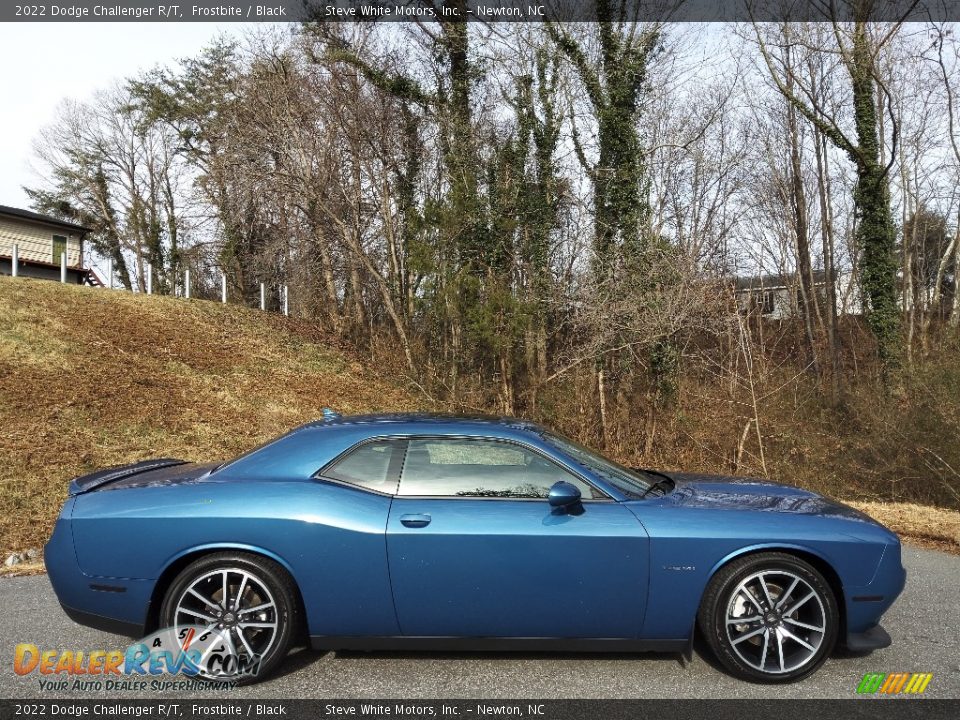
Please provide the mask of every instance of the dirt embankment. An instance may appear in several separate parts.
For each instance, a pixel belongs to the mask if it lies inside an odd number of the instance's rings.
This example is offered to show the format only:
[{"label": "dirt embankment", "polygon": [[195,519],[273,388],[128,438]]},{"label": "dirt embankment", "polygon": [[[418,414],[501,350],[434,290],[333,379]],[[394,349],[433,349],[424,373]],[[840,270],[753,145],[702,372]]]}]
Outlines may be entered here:
[{"label": "dirt embankment", "polygon": [[[162,455],[209,461],[232,457],[303,422],[319,417],[326,406],[345,413],[422,409],[425,401],[405,389],[400,380],[376,373],[309,324],[233,305],[98,290],[23,279],[0,278],[0,551],[4,560],[11,552],[42,547],[66,493],[68,478],[103,467]],[[909,502],[850,502],[913,542],[960,554],[960,512]],[[827,462],[809,468],[797,461],[797,453],[782,452],[796,476],[774,471],[775,478],[832,494],[863,498],[863,492],[843,493],[825,481]],[[42,563],[33,560],[8,568],[0,567],[0,574],[42,572]],[[673,460],[700,464],[677,451]]]},{"label": "dirt embankment", "polygon": [[319,336],[315,328],[293,320],[233,305],[93,289],[41,281],[0,277],[0,550],[4,560],[11,551],[43,547],[72,476],[98,468],[152,457],[169,456],[200,460],[230,458],[297,425],[320,416],[325,406],[347,413],[416,409],[422,403],[394,379],[382,377]]}]

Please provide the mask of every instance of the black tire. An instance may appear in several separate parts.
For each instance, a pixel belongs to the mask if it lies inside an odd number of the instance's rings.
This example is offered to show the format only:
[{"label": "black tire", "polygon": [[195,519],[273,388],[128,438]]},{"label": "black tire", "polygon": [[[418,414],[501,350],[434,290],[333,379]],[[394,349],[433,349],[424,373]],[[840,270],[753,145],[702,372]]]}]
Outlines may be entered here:
[{"label": "black tire", "polygon": [[[738,678],[758,683],[786,683],[798,681],[816,672],[833,650],[840,626],[840,616],[833,591],[821,573],[805,561],[787,553],[767,552],[748,556],[732,561],[717,572],[706,589],[698,614],[698,627],[710,648],[723,667]],[[734,621],[742,617],[745,622],[728,624],[728,618]]]},{"label": "black tire", "polygon": [[[169,628],[189,623],[190,618],[178,604],[189,599],[195,610],[232,622],[219,632],[227,632],[238,649],[245,640],[259,658],[255,674],[239,674],[234,677],[215,676],[202,673],[198,677],[209,680],[227,680],[239,684],[252,684],[265,679],[286,656],[301,622],[297,588],[286,570],[276,562],[261,556],[239,552],[217,552],[203,557],[192,563],[179,573],[167,589],[160,611],[161,626]],[[275,624],[275,633],[268,638],[262,633],[273,632],[270,628],[246,628],[243,640],[239,636],[241,620],[259,621]],[[214,588],[226,572],[228,607],[224,608],[220,600],[223,595],[222,591],[207,592],[202,583],[210,583]],[[243,614],[243,598],[249,598],[254,608],[270,600],[274,606],[254,614]],[[203,595],[216,603],[218,607],[200,602],[187,590],[199,583]],[[197,617],[194,623],[204,625],[208,622]],[[239,612],[231,612],[231,607],[235,602]],[[257,647],[257,637],[264,647]],[[241,588],[244,594],[238,599]]]}]

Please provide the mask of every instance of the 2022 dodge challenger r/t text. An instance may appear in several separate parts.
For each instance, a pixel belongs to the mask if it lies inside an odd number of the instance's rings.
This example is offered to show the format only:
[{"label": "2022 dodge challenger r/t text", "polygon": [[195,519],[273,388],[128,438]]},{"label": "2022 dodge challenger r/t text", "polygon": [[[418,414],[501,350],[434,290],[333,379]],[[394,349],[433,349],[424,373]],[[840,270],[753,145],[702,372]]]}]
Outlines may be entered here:
[{"label": "2022 dodge challenger r/t text", "polygon": [[857,652],[886,647],[891,641],[878,622],[905,586],[897,535],[855,510],[801,489],[754,480],[627,469],[535,424],[512,419],[403,415],[341,417],[327,412],[323,421],[307,424],[233,461],[219,465],[153,460],[75,478],[45,553],[49,576],[64,610],[78,622],[134,636],[157,630],[192,627],[217,634],[240,659],[234,667],[256,666],[258,679],[270,672],[300,637],[321,649],[522,649],[687,651],[697,630],[725,669],[744,679],[771,683],[799,680],[817,669],[838,642]]}]

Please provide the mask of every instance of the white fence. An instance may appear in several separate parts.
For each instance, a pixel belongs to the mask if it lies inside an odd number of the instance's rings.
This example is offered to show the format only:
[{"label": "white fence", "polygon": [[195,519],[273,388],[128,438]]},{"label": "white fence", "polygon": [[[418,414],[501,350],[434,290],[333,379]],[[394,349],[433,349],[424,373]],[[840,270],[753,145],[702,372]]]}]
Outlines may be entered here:
[{"label": "white fence", "polygon": [[[186,299],[191,299],[191,285],[190,270],[186,269],[183,275],[182,284],[175,281],[174,295]],[[13,244],[11,259],[11,277],[19,277],[19,245]],[[289,316],[289,294],[287,285],[279,286],[281,307],[284,316]],[[104,288],[114,290],[114,278],[115,274],[113,260],[109,259],[107,263],[107,276],[104,282]],[[153,272],[152,265],[148,263],[145,269],[145,292],[148,296],[153,294]],[[221,271],[221,286],[220,299],[223,304],[228,303],[228,286],[226,273]],[[67,256],[64,252],[60,258],[60,283],[67,283]],[[260,283],[260,310],[267,311],[267,287],[265,283]]]}]

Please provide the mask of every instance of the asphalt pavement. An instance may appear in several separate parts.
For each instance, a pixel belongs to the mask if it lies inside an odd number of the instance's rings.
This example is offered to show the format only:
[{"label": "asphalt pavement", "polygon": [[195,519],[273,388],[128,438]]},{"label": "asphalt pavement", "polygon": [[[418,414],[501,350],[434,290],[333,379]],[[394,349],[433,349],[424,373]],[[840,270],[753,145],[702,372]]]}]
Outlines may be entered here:
[{"label": "asphalt pavement", "polygon": [[41,689],[37,674],[20,677],[12,671],[14,645],[28,641],[43,649],[109,650],[125,648],[130,640],[76,625],[61,610],[46,576],[0,579],[0,697],[21,699],[178,697],[183,698],[468,698],[484,699],[509,698],[852,698],[865,672],[928,672],[934,675],[924,695],[934,698],[960,698],[960,557],[904,546],[904,563],[908,571],[907,589],[882,622],[894,640],[891,647],[865,656],[836,655],[812,677],[792,685],[755,685],[733,679],[716,667],[703,647],[688,664],[677,655],[643,654],[454,653],[377,652],[321,653],[301,649],[292,653],[274,676],[258,685],[217,691],[162,693],[53,691]]}]

